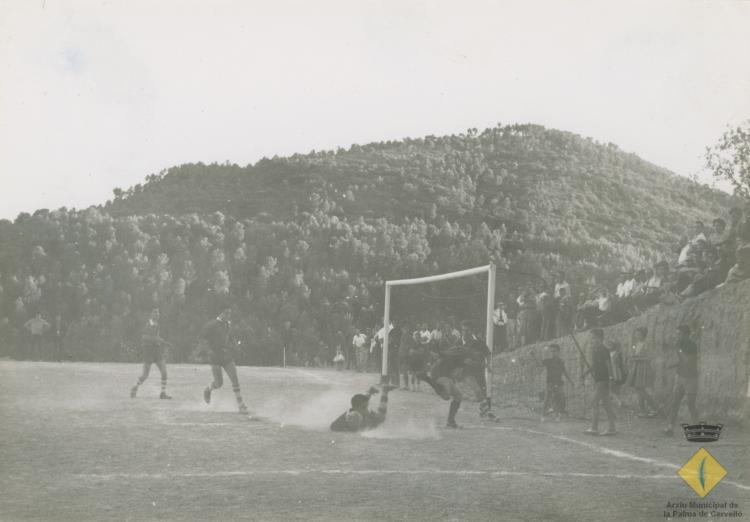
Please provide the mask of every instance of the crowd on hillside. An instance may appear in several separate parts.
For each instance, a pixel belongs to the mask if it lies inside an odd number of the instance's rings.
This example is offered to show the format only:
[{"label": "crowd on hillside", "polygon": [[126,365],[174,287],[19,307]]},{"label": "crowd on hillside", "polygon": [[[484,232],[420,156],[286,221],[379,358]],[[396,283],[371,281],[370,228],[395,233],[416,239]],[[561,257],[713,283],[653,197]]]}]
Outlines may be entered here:
[{"label": "crowd on hillside", "polygon": [[710,229],[701,221],[694,221],[692,235],[682,239],[675,250],[677,261],[672,267],[662,259],[652,267],[621,274],[619,280],[600,284],[575,294],[563,271],[557,272],[555,282],[549,285],[542,281],[530,282],[521,289],[517,297],[499,305],[495,312],[496,344],[500,349],[512,348],[560,337],[575,331],[612,325],[622,322],[657,304],[676,304],[685,299],[697,296],[718,286],[750,278],[750,220],[744,219],[742,209],[734,207],[729,211],[729,224],[722,218],[715,218]]}]

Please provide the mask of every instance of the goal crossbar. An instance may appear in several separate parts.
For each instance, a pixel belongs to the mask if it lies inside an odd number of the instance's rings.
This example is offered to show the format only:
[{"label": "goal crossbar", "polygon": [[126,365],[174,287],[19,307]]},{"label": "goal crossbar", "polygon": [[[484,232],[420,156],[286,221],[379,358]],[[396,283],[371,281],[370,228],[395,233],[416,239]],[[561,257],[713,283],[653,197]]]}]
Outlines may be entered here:
[{"label": "goal crossbar", "polygon": [[385,297],[383,323],[383,341],[381,378],[385,383],[388,377],[390,308],[391,288],[397,286],[415,285],[442,281],[486,273],[488,275],[485,340],[490,353],[490,357],[486,369],[486,378],[487,396],[491,398],[492,368],[492,356],[494,336],[494,329],[493,320],[496,273],[495,265],[491,264],[463,270],[430,276],[408,279],[390,280],[385,282]]}]

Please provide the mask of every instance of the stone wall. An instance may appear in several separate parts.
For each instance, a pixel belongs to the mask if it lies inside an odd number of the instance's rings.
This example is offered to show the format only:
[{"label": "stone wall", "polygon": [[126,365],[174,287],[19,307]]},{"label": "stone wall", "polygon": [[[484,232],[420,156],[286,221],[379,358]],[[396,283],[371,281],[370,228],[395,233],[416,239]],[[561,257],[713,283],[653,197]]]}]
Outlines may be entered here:
[{"label": "stone wall", "polygon": [[[656,379],[654,390],[657,402],[666,405],[675,376],[675,370],[666,368],[677,360],[674,346],[678,324],[689,324],[699,348],[700,383],[698,400],[701,417],[708,421],[720,422],[741,417],[748,392],[748,377],[750,373],[750,280],[716,289],[676,305],[659,305],[628,321],[605,329],[605,342],[619,341],[625,355],[632,345],[632,334],[636,327],[646,326]],[[571,336],[542,344],[530,345],[511,352],[505,352],[494,357],[493,400],[496,405],[519,404],[537,408],[541,406],[540,395],[544,389],[544,369],[539,366],[542,359],[544,346],[553,343],[559,344],[566,367],[575,385],[565,385],[569,411],[573,416],[587,415],[587,402],[593,386],[589,377],[583,386],[579,377],[584,366]],[[590,335],[586,332],[577,332],[575,336],[587,359],[591,360],[589,347]],[[624,388],[622,398],[635,405],[632,389]],[[685,411],[681,419],[687,420]]]}]

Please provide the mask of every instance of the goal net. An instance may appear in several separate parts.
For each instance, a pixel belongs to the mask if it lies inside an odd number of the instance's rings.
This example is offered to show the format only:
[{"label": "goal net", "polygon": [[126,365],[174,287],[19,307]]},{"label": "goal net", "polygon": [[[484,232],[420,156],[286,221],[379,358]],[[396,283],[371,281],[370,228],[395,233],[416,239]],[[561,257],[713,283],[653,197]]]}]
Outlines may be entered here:
[{"label": "goal net", "polygon": [[484,266],[458,271],[430,276],[410,279],[390,280],[385,282],[385,292],[383,322],[382,367],[381,376],[383,382],[387,381],[389,373],[389,358],[398,355],[389,353],[389,343],[391,318],[392,302],[392,291],[394,287],[422,285],[428,285],[434,283],[487,274],[487,281],[486,304],[484,317],[485,333],[484,339],[490,352],[490,358],[485,371],[487,392],[487,396],[491,398],[492,372],[493,326],[493,317],[496,277],[496,271],[494,263]]}]

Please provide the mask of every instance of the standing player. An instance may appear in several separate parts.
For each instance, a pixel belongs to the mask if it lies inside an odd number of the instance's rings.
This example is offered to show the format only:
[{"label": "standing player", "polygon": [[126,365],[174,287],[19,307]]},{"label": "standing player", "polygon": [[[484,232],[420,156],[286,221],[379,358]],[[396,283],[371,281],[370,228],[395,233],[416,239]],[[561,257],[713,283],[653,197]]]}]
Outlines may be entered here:
[{"label": "standing player", "polygon": [[386,417],[388,398],[388,392],[397,387],[389,384],[382,385],[382,393],[379,406],[377,411],[369,410],[369,401],[371,396],[379,392],[377,388],[371,387],[366,394],[357,394],[352,397],[350,402],[351,408],[342,414],[331,424],[330,430],[340,432],[357,432],[372,429],[383,423]]},{"label": "standing player", "polygon": [[208,405],[211,400],[212,391],[222,387],[223,383],[222,369],[226,372],[231,381],[240,414],[248,414],[248,410],[242,398],[236,367],[232,356],[229,336],[231,323],[231,309],[227,308],[221,312],[217,318],[208,322],[204,327],[201,336],[207,341],[210,357],[209,357],[214,381],[204,390],[204,400]]},{"label": "standing player", "polygon": [[160,313],[158,308],[152,309],[152,311],[142,336],[142,345],[144,361],[142,373],[137,382],[131,389],[130,394],[131,398],[135,398],[139,387],[148,378],[150,370],[152,364],[156,364],[159,369],[161,376],[161,388],[160,399],[173,399],[166,392],[167,379],[166,358],[166,354],[165,347],[169,344],[160,337],[160,329],[159,325]]}]

